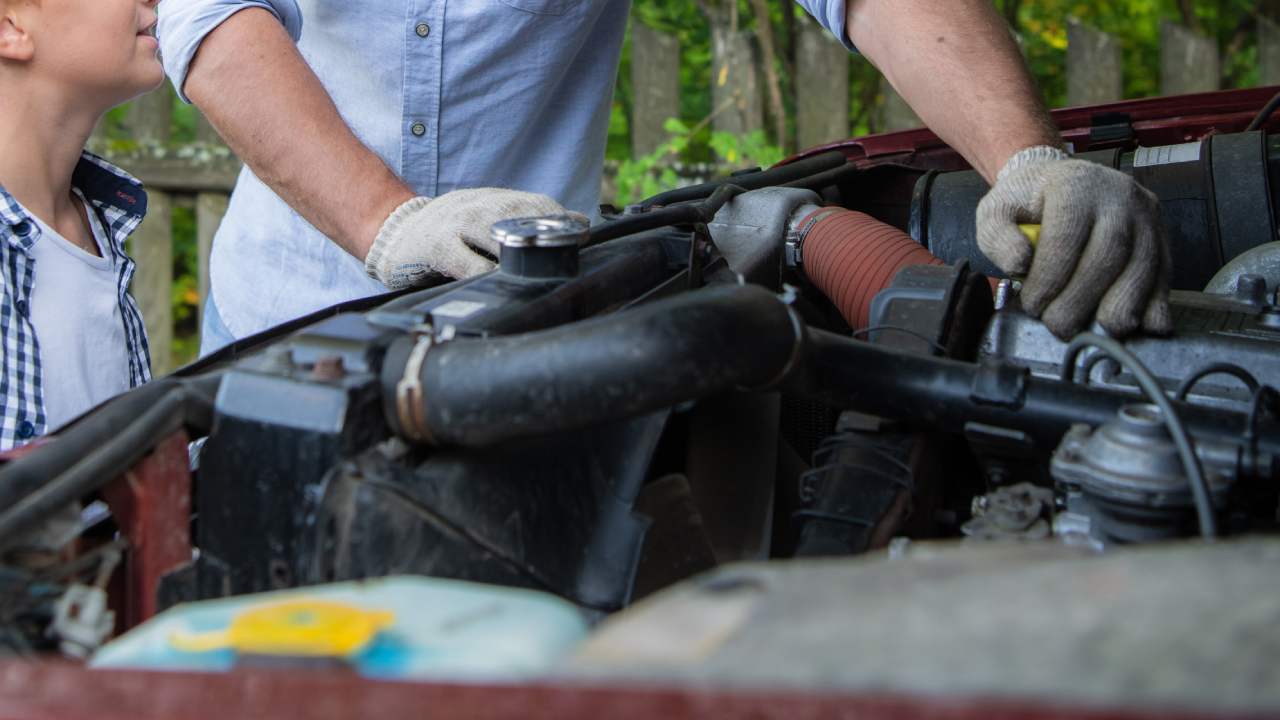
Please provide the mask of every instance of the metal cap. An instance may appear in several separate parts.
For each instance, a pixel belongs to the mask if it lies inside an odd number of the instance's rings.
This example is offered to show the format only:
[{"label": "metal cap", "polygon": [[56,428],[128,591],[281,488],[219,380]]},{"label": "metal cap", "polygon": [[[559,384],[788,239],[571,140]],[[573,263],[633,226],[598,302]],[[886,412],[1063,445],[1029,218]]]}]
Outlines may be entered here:
[{"label": "metal cap", "polygon": [[491,227],[491,238],[502,247],[517,248],[543,248],[579,246],[588,238],[589,225],[580,217],[569,215],[514,219],[498,222]]}]

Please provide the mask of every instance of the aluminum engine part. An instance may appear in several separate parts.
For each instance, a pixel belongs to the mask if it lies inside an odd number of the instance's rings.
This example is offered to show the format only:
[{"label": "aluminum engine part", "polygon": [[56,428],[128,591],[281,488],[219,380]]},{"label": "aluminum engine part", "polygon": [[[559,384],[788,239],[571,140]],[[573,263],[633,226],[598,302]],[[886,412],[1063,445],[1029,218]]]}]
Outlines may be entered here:
[{"label": "aluminum engine part", "polygon": [[1004,540],[1047,540],[1051,533],[1051,523],[1055,507],[1055,496],[1053,490],[1028,483],[1021,483],[1017,485],[1001,488],[975,499],[973,510],[973,518],[961,528],[966,538],[983,541]]},{"label": "aluminum engine part", "polygon": [[[1145,542],[1188,535],[1195,530],[1194,501],[1191,484],[1160,409],[1153,405],[1132,405],[1122,409],[1115,420],[1095,430],[1083,425],[1071,429],[1051,461],[1051,470],[1060,490],[1066,494],[1068,513],[1089,518],[1089,534],[1100,542]],[[1215,453],[1213,446],[1202,443],[1197,449],[1214,504],[1220,508],[1237,477],[1229,454]]]},{"label": "aluminum engine part", "polygon": [[[1125,343],[1171,393],[1194,372],[1214,364],[1229,362],[1246,370],[1262,384],[1280,388],[1280,316],[1276,308],[1258,305],[1255,284],[1246,275],[1237,286],[1241,294],[1228,296],[1176,291],[1170,296],[1176,331],[1169,337],[1137,337]],[[1034,376],[1059,379],[1067,346],[1036,319],[1023,312],[1013,293],[1000,293],[1006,301],[989,326],[980,346],[980,358],[998,358],[1030,369]],[[1230,376],[1213,375],[1198,382],[1187,398],[1193,403],[1248,412],[1253,399],[1246,387]],[[1104,360],[1096,365],[1088,381],[1093,385],[1138,394],[1138,388],[1132,377],[1112,361]],[[1096,351],[1087,351],[1081,358],[1082,365],[1089,366]]]},{"label": "aluminum engine part", "polygon": [[[1265,298],[1267,291],[1274,294],[1280,287],[1280,242],[1273,242],[1255,248],[1238,256],[1217,273],[1205,288],[1206,293],[1221,294],[1230,294],[1236,291],[1240,280],[1247,276],[1254,276],[1260,279],[1263,284]],[[1274,295],[1270,295],[1270,301],[1275,302]]]}]

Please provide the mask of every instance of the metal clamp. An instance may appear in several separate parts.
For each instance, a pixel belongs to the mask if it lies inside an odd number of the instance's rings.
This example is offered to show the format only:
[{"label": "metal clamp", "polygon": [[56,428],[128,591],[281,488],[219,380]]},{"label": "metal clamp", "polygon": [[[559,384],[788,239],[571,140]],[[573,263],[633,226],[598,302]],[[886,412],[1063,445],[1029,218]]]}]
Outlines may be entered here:
[{"label": "metal clamp", "polygon": [[837,208],[824,208],[811,204],[803,206],[794,212],[788,225],[784,243],[784,261],[787,267],[793,269],[803,269],[803,243],[808,234],[817,223],[831,214]]},{"label": "metal clamp", "polygon": [[421,376],[429,351],[438,343],[433,329],[429,326],[424,326],[423,331],[417,334],[417,341],[410,353],[405,366],[404,374],[396,386],[396,397],[397,415],[403,431],[410,439],[429,444],[436,444],[426,421],[426,398]]},{"label": "metal clamp", "polygon": [[801,363],[807,338],[806,323],[792,305],[795,297],[795,289],[789,286],[785,286],[784,296],[781,301],[785,303],[794,334],[794,339],[787,362],[775,377],[766,383],[755,387],[741,389],[750,392],[761,392],[771,390],[778,386],[788,379]]}]

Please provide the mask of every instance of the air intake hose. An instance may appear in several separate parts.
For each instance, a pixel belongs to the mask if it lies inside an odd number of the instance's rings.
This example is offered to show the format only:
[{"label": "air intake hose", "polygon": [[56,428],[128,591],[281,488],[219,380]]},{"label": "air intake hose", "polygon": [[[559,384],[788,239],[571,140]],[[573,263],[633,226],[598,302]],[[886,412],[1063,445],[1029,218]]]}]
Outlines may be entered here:
[{"label": "air intake hose", "polygon": [[941,265],[946,264],[902,231],[865,214],[841,208],[808,206],[797,211],[789,242],[798,247],[804,274],[837,308],[847,323],[854,329],[866,328],[870,321],[871,304],[877,294],[889,286],[902,269],[915,265]]}]

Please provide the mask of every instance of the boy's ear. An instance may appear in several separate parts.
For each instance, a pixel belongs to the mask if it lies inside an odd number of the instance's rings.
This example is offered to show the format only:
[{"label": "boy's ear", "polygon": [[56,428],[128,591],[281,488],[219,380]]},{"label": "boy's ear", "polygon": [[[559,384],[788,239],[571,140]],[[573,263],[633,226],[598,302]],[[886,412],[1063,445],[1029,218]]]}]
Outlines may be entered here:
[{"label": "boy's ear", "polygon": [[[34,54],[34,41],[31,35],[27,30],[24,19],[12,6],[4,8],[0,16],[0,60],[7,60],[19,62],[25,62],[30,60]],[[5,4],[0,3],[0,8]]]}]

